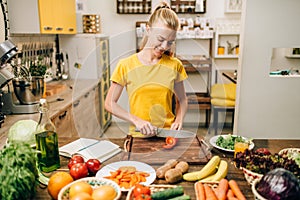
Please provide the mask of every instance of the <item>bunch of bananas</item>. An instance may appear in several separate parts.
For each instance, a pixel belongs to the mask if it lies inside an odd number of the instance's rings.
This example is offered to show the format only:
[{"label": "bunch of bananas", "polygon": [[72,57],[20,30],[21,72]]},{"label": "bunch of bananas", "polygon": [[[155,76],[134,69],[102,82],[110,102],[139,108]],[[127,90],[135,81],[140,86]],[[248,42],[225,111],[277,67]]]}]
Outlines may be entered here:
[{"label": "bunch of bananas", "polygon": [[220,157],[218,156],[213,156],[209,161],[200,171],[190,172],[183,175],[183,179],[187,181],[220,181],[221,179],[226,177],[228,170],[228,165],[227,161],[220,159]]}]

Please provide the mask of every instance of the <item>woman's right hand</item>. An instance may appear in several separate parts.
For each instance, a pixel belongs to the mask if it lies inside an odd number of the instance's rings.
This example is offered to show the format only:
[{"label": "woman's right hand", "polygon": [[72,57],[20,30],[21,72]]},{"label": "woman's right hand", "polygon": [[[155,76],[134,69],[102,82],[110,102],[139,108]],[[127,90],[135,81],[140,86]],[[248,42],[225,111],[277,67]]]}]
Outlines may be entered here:
[{"label": "woman's right hand", "polygon": [[156,135],[157,131],[157,127],[153,126],[150,122],[143,120],[139,119],[141,120],[138,120],[135,124],[137,130],[144,135],[148,136],[152,136]]}]

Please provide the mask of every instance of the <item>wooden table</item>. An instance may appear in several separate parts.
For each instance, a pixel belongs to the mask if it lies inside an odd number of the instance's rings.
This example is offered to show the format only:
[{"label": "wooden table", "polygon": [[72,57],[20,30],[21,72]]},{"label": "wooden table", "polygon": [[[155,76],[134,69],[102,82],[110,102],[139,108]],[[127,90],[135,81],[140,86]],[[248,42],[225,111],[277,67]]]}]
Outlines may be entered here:
[{"label": "wooden table", "polygon": [[[233,159],[233,154],[231,153],[220,151],[216,149],[212,149],[211,154],[203,154],[203,148],[205,147],[199,138],[196,138],[187,140],[179,141],[179,147],[177,147],[176,154],[172,154],[172,150],[167,151],[162,149],[162,145],[164,142],[164,138],[147,138],[149,139],[133,138],[128,136],[127,138],[113,139],[108,139],[123,148],[125,148],[131,152],[122,151],[121,153],[105,162],[104,165],[123,160],[134,160],[144,162],[150,164],[155,169],[161,166],[165,161],[171,157],[180,160],[185,160],[189,162],[190,166],[189,171],[193,171],[200,170],[211,156],[218,155],[223,159],[227,161],[229,165],[227,179],[232,179],[236,180],[247,199],[254,199],[250,186],[245,179],[242,171],[235,168],[232,161]],[[255,143],[255,149],[260,148],[268,148],[273,153],[279,152],[282,149],[291,147],[296,148],[300,148],[300,140],[257,139],[252,141]],[[196,199],[194,189],[194,182],[181,181],[178,185],[182,185],[186,193],[191,196],[191,199]],[[35,200],[36,199],[51,199],[47,192],[47,188],[38,188]],[[68,137],[64,138],[60,136],[59,141],[60,146],[77,139]],[[61,161],[62,169],[67,169],[68,158],[61,157]],[[165,180],[161,179],[156,179],[153,184],[167,184]],[[124,192],[122,194],[121,200],[125,200],[128,193]],[[183,150],[181,146],[186,146],[185,151],[180,154],[179,151]],[[187,145],[189,141],[191,145]],[[153,156],[151,158],[151,152]],[[170,155],[172,156],[165,156]]]}]

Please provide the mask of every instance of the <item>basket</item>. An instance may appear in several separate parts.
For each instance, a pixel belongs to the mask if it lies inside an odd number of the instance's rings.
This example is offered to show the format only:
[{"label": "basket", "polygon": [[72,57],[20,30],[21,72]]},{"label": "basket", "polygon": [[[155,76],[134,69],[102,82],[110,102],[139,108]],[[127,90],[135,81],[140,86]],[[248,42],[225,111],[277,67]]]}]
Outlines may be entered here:
[{"label": "basket", "polygon": [[243,167],[242,170],[244,174],[245,178],[250,185],[252,185],[254,181],[259,180],[260,180],[263,175],[264,174],[260,174],[249,170]]},{"label": "basket", "polygon": [[[213,189],[213,190],[217,188],[219,184],[219,181],[198,181],[205,185],[207,185]],[[194,183],[194,187],[196,198],[196,200],[200,200],[200,199],[199,195],[200,191],[198,191],[198,187],[196,187],[197,182]]]},{"label": "basket", "polygon": [[259,194],[256,189],[256,187],[257,183],[261,180],[260,179],[256,179],[253,183],[251,188],[252,190],[252,192],[254,196],[255,200],[268,200],[266,199]]},{"label": "basket", "polygon": [[119,186],[114,181],[102,178],[90,177],[86,177],[88,178],[82,178],[72,182],[67,185],[61,189],[58,195],[58,200],[69,200],[69,193],[70,187],[74,184],[78,182],[85,182],[89,183],[92,187],[94,189],[99,187],[103,185],[108,185],[112,186],[115,190],[117,194],[117,195],[114,200],[116,200],[120,199],[121,195],[121,190]]},{"label": "basket", "polygon": [[[161,191],[166,189],[173,188],[177,187],[177,185],[156,185],[155,184],[147,186],[150,187],[151,193]],[[130,189],[127,195],[126,200],[134,200],[134,198],[133,191],[134,187]]]}]

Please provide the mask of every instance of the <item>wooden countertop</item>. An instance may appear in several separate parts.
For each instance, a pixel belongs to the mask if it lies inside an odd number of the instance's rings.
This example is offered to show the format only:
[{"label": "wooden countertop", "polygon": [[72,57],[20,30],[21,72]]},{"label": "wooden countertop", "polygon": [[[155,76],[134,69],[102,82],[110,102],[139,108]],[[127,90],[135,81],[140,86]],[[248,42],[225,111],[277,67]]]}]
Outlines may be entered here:
[{"label": "wooden countertop", "polygon": [[[49,86],[60,85],[64,85],[65,89],[60,91],[60,92],[47,97],[46,97],[49,103],[50,107],[50,118],[54,117],[59,113],[64,110],[79,98],[98,84],[99,80],[92,79],[88,80],[71,80],[55,81],[47,82],[46,87]],[[8,130],[13,124],[19,120],[30,119],[38,121],[39,117],[39,113],[33,113],[31,114],[13,114],[7,115],[0,129],[0,150],[5,144]],[[63,99],[62,101],[58,101],[57,99]]]},{"label": "wooden countertop", "polygon": [[[121,153],[114,157],[103,163],[103,166],[113,162],[124,160],[134,160],[134,155],[143,154],[142,149],[137,148],[139,143],[141,148],[142,147],[152,146],[152,150],[157,150],[161,147],[161,143],[158,142],[156,146],[152,141],[148,139],[143,139],[133,138],[129,136],[127,138],[123,138],[113,139],[106,138],[123,148],[126,140],[127,146],[131,146],[130,150],[131,152],[122,151]],[[254,197],[250,186],[245,179],[242,171],[234,167],[233,160],[233,154],[231,153],[220,151],[214,148],[212,151],[212,155],[219,155],[223,159],[227,161],[229,165],[227,177],[228,180],[232,179],[236,180],[243,193],[247,199],[254,199]],[[289,140],[263,139],[254,139],[255,149],[260,148],[267,148],[273,153],[278,152],[282,149],[291,147],[296,148],[300,148],[300,140]],[[196,199],[195,195],[194,186],[194,182],[181,181],[176,185],[182,185],[184,189],[186,194],[190,195],[192,200]],[[37,194],[35,199],[51,199],[47,192],[47,188],[38,188]],[[189,171],[194,171],[199,170],[203,167],[205,163],[197,164],[197,162],[193,162],[194,158],[191,158],[190,166]],[[155,170],[162,165],[145,158],[144,160],[140,160],[141,162],[145,162],[151,165]],[[78,138],[74,138],[67,137],[65,138],[61,138],[59,142],[60,146],[77,139]],[[189,146],[185,153],[189,153],[193,156],[197,150],[196,154],[199,155],[199,149],[201,146],[196,150],[192,144],[190,149]],[[67,168],[67,163],[68,159],[61,157],[62,168]],[[156,179],[153,184],[169,184],[163,179]],[[128,192],[122,192],[121,200],[125,200]],[[178,159],[186,158],[186,156],[182,156],[178,155]],[[156,157],[151,160],[156,161]]]}]

